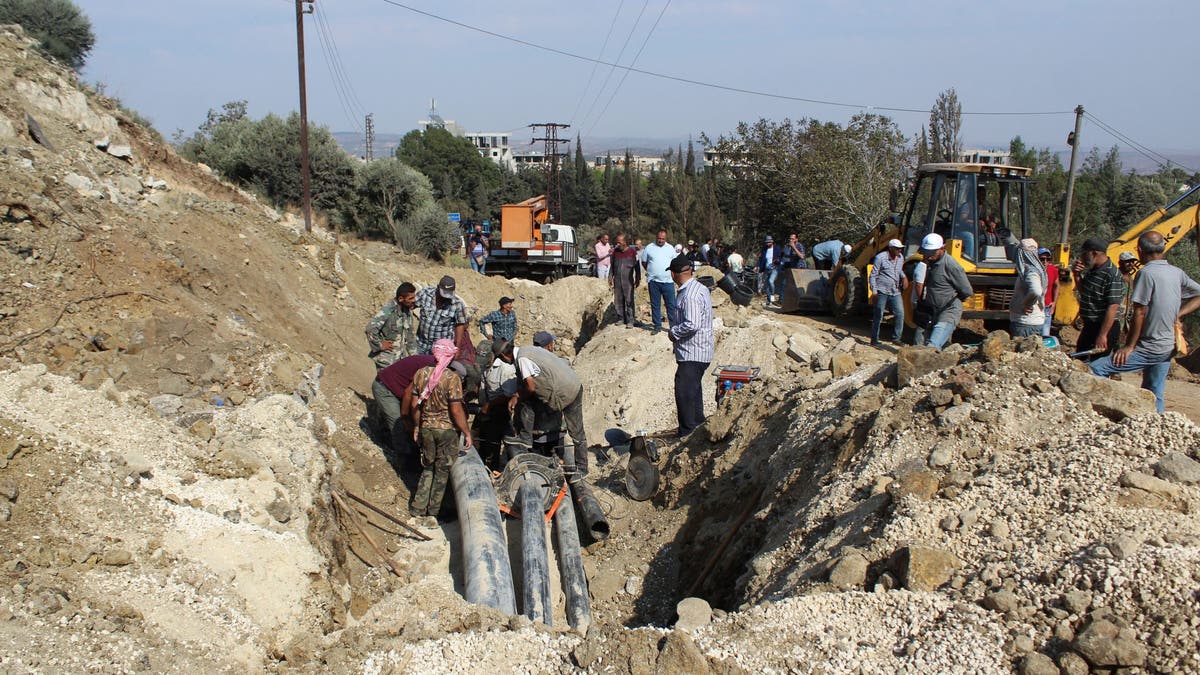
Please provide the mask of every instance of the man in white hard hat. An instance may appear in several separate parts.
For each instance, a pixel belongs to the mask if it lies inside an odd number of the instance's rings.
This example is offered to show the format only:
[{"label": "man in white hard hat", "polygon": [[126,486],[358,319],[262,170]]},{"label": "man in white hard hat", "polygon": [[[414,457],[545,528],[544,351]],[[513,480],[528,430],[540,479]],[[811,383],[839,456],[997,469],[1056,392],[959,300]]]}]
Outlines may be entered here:
[{"label": "man in white hard hat", "polygon": [[940,350],[950,339],[963,311],[962,302],[974,294],[963,267],[951,256],[946,255],[944,239],[939,234],[932,233],[925,236],[921,243],[921,254],[927,266],[923,295],[914,311],[914,319],[917,326],[914,343],[918,345],[932,346]]},{"label": "man in white hard hat", "polygon": [[871,345],[878,345],[881,325],[885,311],[890,309],[895,321],[892,343],[900,343],[904,324],[904,314],[903,292],[908,286],[908,280],[903,270],[904,260],[902,243],[897,239],[893,239],[888,242],[887,248],[875,256],[869,282],[875,296],[875,303],[872,322]]}]

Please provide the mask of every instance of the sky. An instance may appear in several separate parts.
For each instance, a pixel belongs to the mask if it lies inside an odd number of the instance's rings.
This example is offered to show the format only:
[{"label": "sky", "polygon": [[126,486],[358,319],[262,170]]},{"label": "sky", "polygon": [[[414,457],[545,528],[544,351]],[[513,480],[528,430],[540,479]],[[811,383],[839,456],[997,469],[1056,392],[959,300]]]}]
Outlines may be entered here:
[{"label": "sky", "polygon": [[[963,137],[967,147],[1002,148],[1018,134],[1030,145],[1062,151],[1078,104],[1088,111],[1081,134],[1083,147],[1121,145],[1123,154],[1138,152],[1111,133],[1115,132],[1158,154],[1200,151],[1195,121],[1200,99],[1195,73],[1194,28],[1200,24],[1200,3],[1195,0],[1013,0],[1002,2],[927,0],[507,0],[317,0],[317,14],[304,17],[309,120],[335,131],[361,132],[364,115],[373,112],[376,133],[405,133],[427,116],[433,98],[441,116],[474,131],[512,131],[514,143],[528,139],[530,122],[571,123],[564,136],[677,139],[730,133],[740,121],[811,118],[842,123],[863,110],[890,115],[905,134],[918,134],[938,93],[954,87],[963,106]],[[180,0],[74,0],[92,21],[97,43],[81,75],[152,120],[165,135],[196,130],[209,110],[232,100],[247,100],[253,117],[298,110],[296,23],[293,0],[215,0],[186,4]],[[587,61],[594,58],[677,78],[776,95],[762,96],[617,69]],[[571,57],[482,33],[406,9],[400,5],[579,57]]]}]

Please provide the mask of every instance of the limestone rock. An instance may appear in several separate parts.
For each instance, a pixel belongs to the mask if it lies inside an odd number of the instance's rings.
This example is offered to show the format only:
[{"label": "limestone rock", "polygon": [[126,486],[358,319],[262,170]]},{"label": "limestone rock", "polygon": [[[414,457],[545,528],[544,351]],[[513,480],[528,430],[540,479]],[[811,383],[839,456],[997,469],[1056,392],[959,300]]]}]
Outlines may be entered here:
[{"label": "limestone rock", "polygon": [[806,375],[800,376],[797,381],[799,387],[805,389],[813,389],[822,387],[830,383],[833,379],[833,373],[828,370],[822,370]]},{"label": "limestone rock", "polygon": [[951,463],[953,456],[949,447],[943,445],[935,448],[930,454],[928,460],[929,467],[938,468],[947,466]]},{"label": "limestone rock", "polygon": [[16,482],[10,479],[5,479],[0,482],[0,496],[10,502],[16,501],[20,493],[19,487]]},{"label": "limestone rock", "polygon": [[132,150],[130,146],[126,145],[109,145],[105,150],[111,156],[121,159],[128,159],[132,157]]},{"label": "limestone rock", "polygon": [[158,383],[159,391],[163,394],[169,394],[179,396],[187,394],[190,389],[190,385],[187,379],[181,375],[171,374],[159,378]]},{"label": "limestone rock", "polygon": [[293,512],[292,508],[283,494],[277,491],[276,497],[266,508],[267,512],[277,521],[281,523],[286,523],[292,518]]},{"label": "limestone rock", "polygon": [[786,336],[781,333],[777,333],[772,340],[773,347],[778,351],[785,351],[788,347],[788,341]]},{"label": "limestone rock", "polygon": [[985,361],[997,361],[1003,353],[1009,349],[1010,345],[1010,339],[1008,333],[1002,330],[997,330],[990,333],[984,338],[979,347],[979,354],[983,357]]},{"label": "limestone rock", "polygon": [[839,558],[830,571],[829,578],[830,583],[842,590],[860,589],[864,587],[869,564],[866,558],[861,553],[853,552]]},{"label": "limestone rock", "polygon": [[1015,611],[1018,607],[1018,600],[1015,594],[1008,590],[1000,590],[986,595],[982,601],[982,605],[986,608],[997,612],[1006,613]]},{"label": "limestone rock", "polygon": [[661,673],[679,673],[706,674],[711,672],[708,662],[690,635],[683,631],[673,631],[667,635],[662,651],[658,657],[655,670]]},{"label": "limestone rock", "polygon": [[1146,662],[1147,649],[1125,632],[1120,630],[1114,623],[1103,619],[1091,622],[1077,635],[1072,647],[1094,667],[1141,666]]},{"label": "limestone rock", "polygon": [[1076,590],[1067,591],[1062,598],[1064,606],[1071,613],[1081,616],[1087,612],[1092,602],[1092,595],[1086,591]]},{"label": "limestone rock", "polygon": [[963,404],[950,407],[938,417],[938,425],[942,427],[949,428],[956,427],[970,420],[971,414],[974,409],[973,403],[964,403]]},{"label": "limestone rock", "polygon": [[847,353],[834,353],[831,363],[832,377],[836,379],[850,375],[857,367],[857,363],[853,356]]},{"label": "limestone rock", "polygon": [[905,588],[915,591],[932,591],[947,583],[959,563],[952,553],[939,549],[922,545],[911,545],[898,549],[892,556],[891,565],[897,573]]},{"label": "limestone rock", "polygon": [[1200,463],[1180,452],[1173,452],[1165,455],[1154,464],[1154,470],[1159,478],[1176,483],[1193,484],[1200,483]]},{"label": "limestone rock", "polygon": [[887,489],[894,499],[899,499],[906,495],[911,495],[923,500],[929,500],[935,495],[939,487],[939,479],[935,473],[928,471],[914,471],[898,476],[894,482],[889,484]]},{"label": "limestone rock", "polygon": [[73,173],[68,173],[63,180],[67,185],[79,191],[87,191],[93,189],[93,183],[89,178]]},{"label": "limestone rock", "polygon": [[1059,386],[1069,397],[1081,404],[1090,405],[1094,411],[1114,421],[1120,421],[1128,417],[1156,412],[1153,393],[1127,383],[1096,377],[1084,372],[1072,371],[1060,378]]},{"label": "limestone rock", "polygon": [[693,631],[708,625],[712,619],[712,609],[708,602],[701,598],[690,597],[677,602],[676,611],[678,618],[675,624],[676,629]]},{"label": "limestone rock", "polygon": [[1058,663],[1061,675],[1088,675],[1090,670],[1086,661],[1075,652],[1065,651],[1058,656]]},{"label": "limestone rock", "polygon": [[1050,657],[1037,652],[1031,652],[1024,657],[1020,662],[1018,666],[1018,673],[1021,675],[1059,675],[1059,671],[1058,667]]},{"label": "limestone rock", "polygon": [[133,563],[133,557],[130,551],[122,549],[111,550],[105,551],[102,557],[102,563],[111,566],[124,566]]},{"label": "limestone rock", "polygon": [[1127,471],[1120,476],[1119,481],[1122,486],[1141,490],[1169,499],[1179,498],[1181,492],[1180,488],[1164,480],[1137,471]]},{"label": "limestone rock", "polygon": [[928,373],[951,367],[958,363],[958,354],[946,351],[940,352],[934,348],[928,347],[905,346],[900,348],[897,354],[897,387],[904,387],[914,380]]}]

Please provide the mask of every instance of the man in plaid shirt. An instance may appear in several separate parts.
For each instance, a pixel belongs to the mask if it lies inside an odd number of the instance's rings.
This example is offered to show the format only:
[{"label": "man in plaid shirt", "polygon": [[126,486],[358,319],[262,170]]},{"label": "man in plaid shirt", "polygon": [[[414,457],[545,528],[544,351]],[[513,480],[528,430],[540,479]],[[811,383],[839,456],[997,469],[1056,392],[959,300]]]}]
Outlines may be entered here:
[{"label": "man in plaid shirt", "polygon": [[[499,309],[491,312],[482,317],[478,322],[480,334],[485,338],[493,342],[512,342],[517,334],[517,320],[513,306],[514,300],[509,297],[501,297],[499,301]],[[491,325],[490,335],[485,326]]]},{"label": "man in plaid shirt", "polygon": [[468,321],[464,302],[455,294],[456,284],[454,277],[444,275],[436,287],[424,287],[416,293],[416,304],[420,311],[420,322],[417,330],[418,348],[419,353],[430,354],[433,344],[439,339],[449,339],[456,344],[460,344],[465,334]]},{"label": "man in plaid shirt", "polygon": [[1106,353],[1119,346],[1120,323],[1116,319],[1126,291],[1126,287],[1120,272],[1107,255],[1107,244],[1099,238],[1089,238],[1083,243],[1081,257],[1072,266],[1079,298],[1079,313],[1083,323],[1075,351],[1082,352],[1095,349],[1102,353]]},{"label": "man in plaid shirt", "polygon": [[694,280],[692,262],[682,255],[672,260],[669,267],[673,282],[679,286],[677,301],[677,321],[671,325],[668,335],[672,343],[677,366],[674,383],[679,437],[683,437],[705,422],[703,405],[702,378],[713,358],[714,348],[714,337],[712,304],[709,291],[705,286]]}]

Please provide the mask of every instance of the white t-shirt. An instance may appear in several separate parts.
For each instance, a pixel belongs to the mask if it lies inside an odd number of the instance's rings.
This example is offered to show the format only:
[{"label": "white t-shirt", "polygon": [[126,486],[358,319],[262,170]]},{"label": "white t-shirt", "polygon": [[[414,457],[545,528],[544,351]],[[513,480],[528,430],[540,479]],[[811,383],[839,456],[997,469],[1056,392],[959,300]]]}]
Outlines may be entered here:
[{"label": "white t-shirt", "polygon": [[917,294],[916,284],[924,284],[927,271],[927,265],[924,261],[916,263],[917,264],[913,271],[913,282],[914,286],[912,292],[912,300],[915,305],[920,299]]},{"label": "white t-shirt", "polygon": [[740,273],[744,271],[744,260],[742,256],[736,252],[729,255],[727,261],[731,272]]}]

